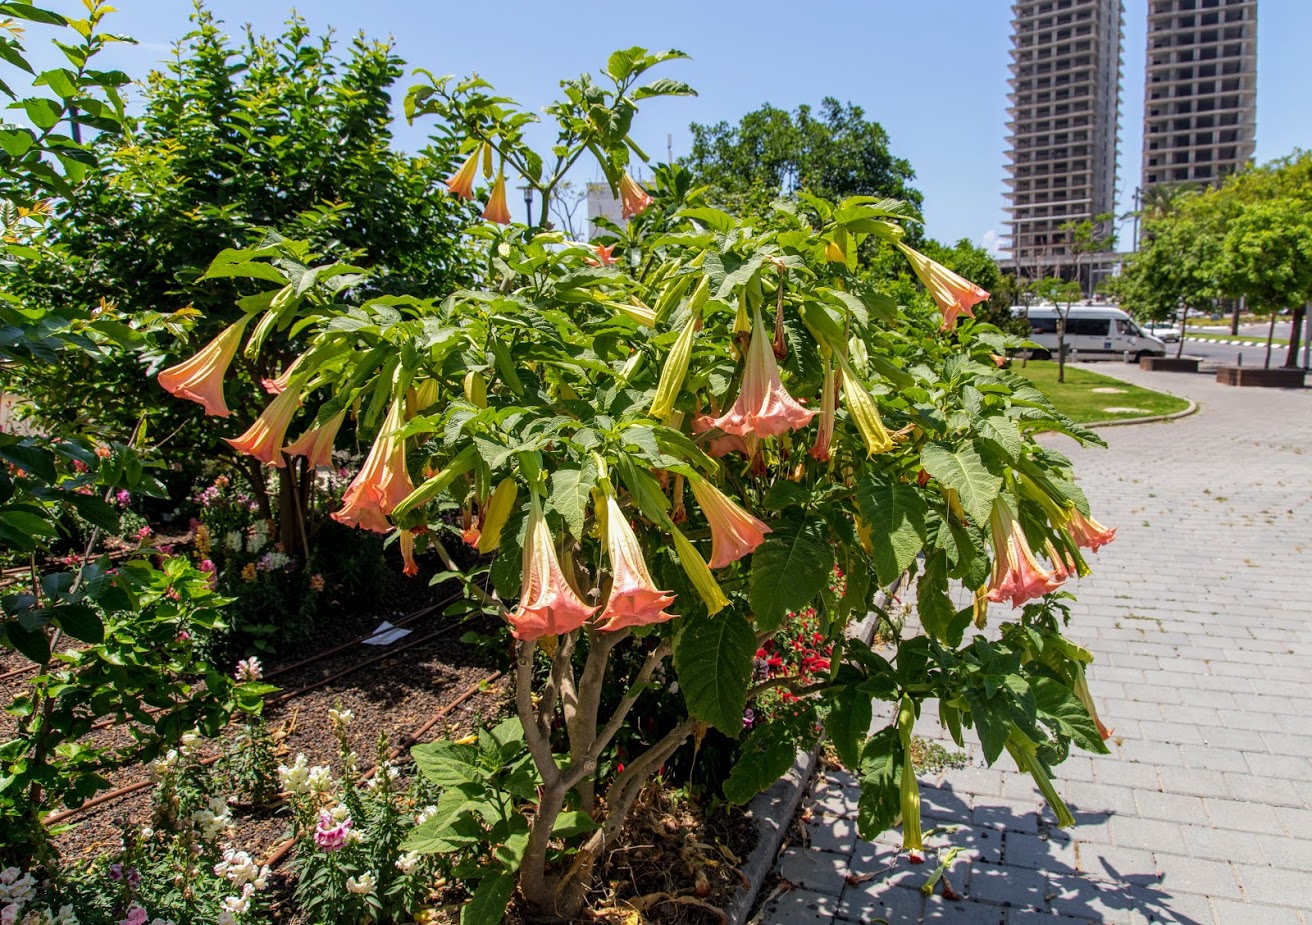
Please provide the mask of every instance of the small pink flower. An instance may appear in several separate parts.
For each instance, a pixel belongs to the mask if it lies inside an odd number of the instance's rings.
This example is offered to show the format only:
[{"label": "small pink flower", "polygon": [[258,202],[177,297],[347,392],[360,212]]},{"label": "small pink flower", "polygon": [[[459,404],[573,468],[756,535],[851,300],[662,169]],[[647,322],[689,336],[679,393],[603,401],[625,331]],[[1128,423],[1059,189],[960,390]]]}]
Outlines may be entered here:
[{"label": "small pink flower", "polygon": [[111,880],[115,882],[121,881],[123,877],[123,864],[116,862],[109,865],[108,871],[108,875]]},{"label": "small pink flower", "polygon": [[145,909],[134,902],[129,908],[126,917],[120,921],[119,925],[146,925],[148,915]]},{"label": "small pink flower", "polygon": [[137,536],[140,541],[144,541],[150,538],[153,532],[148,525],[143,525],[137,532]]},{"label": "small pink flower", "polygon": [[320,849],[329,852],[336,852],[346,845],[350,832],[353,827],[353,821],[348,817],[338,824],[329,811],[321,809],[314,836],[314,842]]}]

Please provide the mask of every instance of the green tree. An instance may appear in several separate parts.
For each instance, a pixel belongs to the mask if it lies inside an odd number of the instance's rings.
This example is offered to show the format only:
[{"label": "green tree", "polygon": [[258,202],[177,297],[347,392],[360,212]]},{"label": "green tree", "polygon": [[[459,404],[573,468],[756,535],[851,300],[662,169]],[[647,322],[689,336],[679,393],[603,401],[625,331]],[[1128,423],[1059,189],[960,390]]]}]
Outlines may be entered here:
[{"label": "green tree", "polygon": [[[198,421],[192,406],[141,380],[188,355],[242,313],[237,301],[255,290],[235,279],[199,280],[213,257],[225,248],[245,246],[274,231],[308,240],[320,254],[370,270],[362,297],[422,289],[449,289],[469,276],[461,233],[473,216],[472,209],[446,194],[442,183],[456,154],[453,143],[441,136],[417,156],[391,150],[390,89],[404,69],[388,44],[355,37],[341,56],[330,36],[313,38],[298,17],[275,39],[247,32],[235,43],[208,9],[198,4],[193,29],[177,45],[171,62],[146,80],[142,116],[125,138],[106,137],[95,147],[102,166],[58,211],[48,234],[57,251],[29,268],[22,285],[32,301],[85,313],[88,291],[102,297],[102,312],[130,324],[142,311],[195,307],[200,318],[189,341],[139,353],[132,362],[86,358],[62,368],[60,378],[27,394],[45,421],[78,421],[124,432],[143,416],[153,433],[177,433],[165,448],[193,474],[196,459],[236,459],[213,426]],[[277,374],[288,357],[274,349],[258,363],[238,359],[243,385]],[[261,408],[260,389],[232,390],[230,406],[242,426]],[[263,475],[243,461],[241,467],[267,509]]]},{"label": "green tree", "polygon": [[1033,285],[1033,291],[1041,300],[1051,302],[1058,310],[1057,336],[1058,340],[1057,356],[1058,366],[1058,383],[1064,383],[1064,371],[1066,354],[1065,341],[1065,334],[1070,311],[1074,302],[1079,301],[1083,294],[1080,284],[1076,281],[1067,281],[1055,276],[1036,281]]},{"label": "green tree", "polygon": [[1270,314],[1271,318],[1266,347],[1265,366],[1270,366],[1275,321],[1281,308],[1295,307],[1290,349],[1284,366],[1297,366],[1297,338],[1304,306],[1312,296],[1312,222],[1304,202],[1288,197],[1246,204],[1229,224],[1221,248],[1219,274],[1222,287],[1232,295],[1246,295],[1251,305]]},{"label": "green tree", "polygon": [[693,152],[681,162],[693,170],[698,182],[711,186],[709,200],[732,211],[749,211],[767,206],[772,199],[802,190],[835,202],[859,194],[904,200],[920,208],[923,196],[910,185],[915,175],[909,162],[890,153],[888,134],[879,123],[868,120],[863,109],[826,96],[817,113],[804,104],[792,113],[767,104],[743,117],[736,126],[723,121],[714,125],[692,124]]}]

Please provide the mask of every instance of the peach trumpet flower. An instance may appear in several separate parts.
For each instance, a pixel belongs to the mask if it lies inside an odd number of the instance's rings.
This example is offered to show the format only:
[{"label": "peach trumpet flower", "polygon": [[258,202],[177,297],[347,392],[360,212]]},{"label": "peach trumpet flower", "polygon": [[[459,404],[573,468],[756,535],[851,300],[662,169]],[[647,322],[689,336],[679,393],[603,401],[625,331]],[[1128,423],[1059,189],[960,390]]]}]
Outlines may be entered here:
[{"label": "peach trumpet flower", "polygon": [[404,565],[403,574],[409,577],[417,576],[420,570],[414,557],[415,534],[410,530],[402,529],[399,535],[399,543]]},{"label": "peach trumpet flower", "polygon": [[466,200],[472,200],[474,196],[474,187],[479,159],[483,153],[484,145],[479,145],[471,153],[469,157],[459,170],[447,182],[448,189],[455,195]]},{"label": "peach trumpet flower", "polygon": [[552,537],[536,495],[531,495],[531,508],[522,554],[522,573],[520,599],[516,609],[507,616],[515,638],[522,641],[533,640],[545,635],[557,635],[570,632],[580,627],[598,608],[586,604],[573,589],[560,567]]},{"label": "peach trumpet flower", "polygon": [[287,429],[300,404],[298,391],[287,390],[280,393],[274,398],[249,428],[239,437],[225,439],[233,448],[257,459],[267,465],[283,468],[286,464],[283,454],[283,448]]},{"label": "peach trumpet flower", "polygon": [[944,318],[942,330],[953,328],[959,315],[973,316],[972,306],[990,298],[990,293],[922,254],[898,241],[897,246],[908,258],[916,275],[934,298]]},{"label": "peach trumpet flower", "polygon": [[612,576],[611,589],[603,611],[598,618],[598,630],[615,631],[626,627],[648,625],[666,621],[675,616],[664,610],[676,597],[670,592],[657,589],[649,573],[639,544],[620,507],[613,497],[608,496],[606,521],[608,554]]},{"label": "peach trumpet flower", "polygon": [[415,490],[406,468],[405,441],[399,434],[404,425],[404,398],[393,401],[376,439],[361,469],[344,493],[342,509],[331,514],[332,518],[347,526],[356,526],[380,533],[390,532],[391,527],[387,517],[398,504]]},{"label": "peach trumpet flower", "polygon": [[816,439],[809,452],[810,457],[822,462],[828,461],[831,455],[830,449],[835,426],[838,395],[838,384],[833,366],[826,360],[821,400],[820,419]]},{"label": "peach trumpet flower", "polygon": [[712,555],[708,564],[712,568],[722,568],[753,552],[764,540],[765,535],[772,532],[766,524],[746,512],[709,482],[697,477],[689,478],[689,485],[711,528],[712,534]]},{"label": "peach trumpet flower", "polygon": [[1005,501],[1000,497],[994,501],[990,517],[995,560],[991,577],[987,587],[989,600],[996,603],[1009,600],[1013,608],[1057,589],[1065,578],[1043,568],[1036,560],[1018,521]]},{"label": "peach trumpet flower", "polygon": [[284,447],[282,452],[289,456],[305,456],[311,469],[332,465],[332,451],[336,436],[345,417],[344,410],[323,424],[307,431],[292,443]]},{"label": "peach trumpet flower", "polygon": [[[707,441],[704,448],[709,455],[718,458],[725,456],[733,452],[740,452],[749,457],[755,455],[747,444],[743,437],[735,434],[730,434],[719,437],[713,437]],[[699,414],[694,416],[691,422],[692,434],[699,435],[718,428],[717,424],[711,416],[704,414]]]},{"label": "peach trumpet flower", "polygon": [[268,394],[277,395],[286,390],[296,369],[302,358],[298,356],[282,373],[275,378],[261,378],[261,385]]},{"label": "peach trumpet flower", "polygon": [[652,198],[626,171],[622,176],[619,184],[619,188],[622,204],[622,217],[626,220],[633,218],[645,211],[653,202]]},{"label": "peach trumpet flower", "polygon": [[727,434],[743,436],[771,437],[806,426],[817,413],[803,407],[788,394],[781,382],[777,362],[773,352],[771,336],[764,327],[759,309],[755,313],[745,369],[738,397],[731,409],[711,423]]},{"label": "peach trumpet flower", "polygon": [[1109,543],[1115,538],[1116,528],[1105,527],[1092,518],[1082,514],[1078,508],[1073,508],[1070,513],[1066,526],[1079,547],[1086,548],[1096,552],[1100,547]]},{"label": "peach trumpet flower", "polygon": [[223,380],[237,349],[250,315],[227,328],[190,359],[160,372],[157,378],[160,385],[174,396],[197,402],[203,406],[207,414],[223,417],[230,416],[223,394]]},{"label": "peach trumpet flower", "polygon": [[497,177],[482,216],[484,219],[504,225],[511,224],[512,218],[506,200],[506,185],[504,171],[498,171]]}]

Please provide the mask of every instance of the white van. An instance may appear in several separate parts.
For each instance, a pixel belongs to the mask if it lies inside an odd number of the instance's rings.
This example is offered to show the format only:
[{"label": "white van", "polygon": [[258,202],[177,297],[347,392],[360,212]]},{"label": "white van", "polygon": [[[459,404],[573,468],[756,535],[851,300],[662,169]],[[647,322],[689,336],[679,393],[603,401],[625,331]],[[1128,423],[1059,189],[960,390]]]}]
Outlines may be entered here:
[{"label": "white van", "polygon": [[[1073,305],[1067,315],[1065,342],[1067,358],[1094,359],[1122,359],[1126,354],[1136,360],[1145,356],[1166,356],[1166,347],[1163,341],[1145,332],[1121,309],[1105,306]],[[1046,359],[1057,352],[1060,309],[1047,305],[1031,307],[1015,306],[1011,309],[1013,316],[1026,318],[1030,327],[1030,340],[1045,349],[1032,351],[1035,358]]]}]

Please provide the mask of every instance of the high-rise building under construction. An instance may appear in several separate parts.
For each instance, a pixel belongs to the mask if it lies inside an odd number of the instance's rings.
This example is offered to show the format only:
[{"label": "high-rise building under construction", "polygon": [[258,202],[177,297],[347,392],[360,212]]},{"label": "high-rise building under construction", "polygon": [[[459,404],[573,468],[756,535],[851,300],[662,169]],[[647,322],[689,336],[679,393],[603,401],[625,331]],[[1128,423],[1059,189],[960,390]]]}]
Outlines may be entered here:
[{"label": "high-rise building under construction", "polygon": [[1255,151],[1256,119],[1256,82],[1257,0],[1148,0],[1142,187],[1146,189],[1163,184],[1188,183],[1213,184],[1246,165]]},{"label": "high-rise building under construction", "polygon": [[1106,268],[1106,257],[1076,253],[1070,232],[1061,226],[1093,219],[1115,210],[1123,6],[1121,0],[1015,0],[1012,5],[1013,28],[1009,88],[1008,218],[1011,259],[1004,263],[1025,280],[1050,276],[1079,277],[1088,292]]}]

